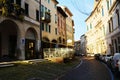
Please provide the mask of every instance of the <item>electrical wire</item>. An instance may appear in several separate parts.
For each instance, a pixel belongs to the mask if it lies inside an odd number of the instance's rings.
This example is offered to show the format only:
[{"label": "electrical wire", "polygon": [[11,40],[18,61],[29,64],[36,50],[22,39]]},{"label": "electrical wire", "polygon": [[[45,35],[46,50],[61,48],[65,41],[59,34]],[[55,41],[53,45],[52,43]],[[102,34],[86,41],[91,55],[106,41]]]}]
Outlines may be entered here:
[{"label": "electrical wire", "polygon": [[[68,2],[68,0],[65,0],[66,1],[69,3],[71,3],[71,4],[73,7],[74,8],[79,12],[82,14],[86,15],[87,16],[88,16],[90,15],[91,14],[85,11],[80,9],[80,0],[76,0],[72,1],[74,0],[69,0],[71,2]],[[63,2],[65,1],[63,0]],[[84,3],[83,2],[83,4],[84,4]]]}]

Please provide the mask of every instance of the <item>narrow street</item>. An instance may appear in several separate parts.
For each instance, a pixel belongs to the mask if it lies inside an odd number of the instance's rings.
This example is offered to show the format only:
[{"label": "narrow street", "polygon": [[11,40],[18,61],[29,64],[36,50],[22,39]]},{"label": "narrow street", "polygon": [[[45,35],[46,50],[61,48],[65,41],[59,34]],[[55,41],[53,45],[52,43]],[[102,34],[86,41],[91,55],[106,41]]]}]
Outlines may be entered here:
[{"label": "narrow street", "polygon": [[79,65],[75,68],[67,73],[63,76],[58,79],[59,80],[114,80],[112,74],[109,70],[104,64],[100,62],[95,60],[95,59],[88,57],[90,58],[83,58],[81,61],[80,65]]}]

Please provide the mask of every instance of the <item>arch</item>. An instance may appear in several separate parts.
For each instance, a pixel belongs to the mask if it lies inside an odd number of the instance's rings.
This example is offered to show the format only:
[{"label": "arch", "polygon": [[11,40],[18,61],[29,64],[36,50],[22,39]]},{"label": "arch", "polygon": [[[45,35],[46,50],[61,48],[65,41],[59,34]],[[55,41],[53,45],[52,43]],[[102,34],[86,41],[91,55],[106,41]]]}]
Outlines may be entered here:
[{"label": "arch", "polygon": [[[8,31],[12,31],[10,32],[16,31],[16,33],[20,32],[18,26],[13,20],[7,19],[3,21],[0,23],[0,30],[7,28],[9,28]],[[2,27],[3,26],[5,27]],[[12,27],[14,28],[11,28]]]},{"label": "arch", "polygon": [[43,37],[42,40],[42,47],[45,48],[50,48],[50,41],[47,37]]},{"label": "arch", "polygon": [[25,59],[34,59],[38,58],[38,54],[36,53],[37,51],[36,50],[36,45],[37,47],[36,43],[37,45],[37,40],[38,36],[36,30],[33,28],[29,28],[26,30],[25,39]]},{"label": "arch", "polygon": [[38,36],[36,30],[33,28],[28,28],[26,32],[25,37],[26,39],[30,39],[34,40],[38,39]]},{"label": "arch", "polygon": [[57,43],[57,40],[53,39],[52,42],[53,43]]},{"label": "arch", "polygon": [[63,44],[65,44],[65,39],[63,39]]},{"label": "arch", "polygon": [[0,52],[0,54],[1,52],[0,57],[4,57],[2,56],[7,55],[9,58],[14,59],[18,58],[16,51],[17,43],[17,38],[20,31],[18,27],[20,27],[15,23],[17,22],[13,22],[15,21],[8,19],[3,20],[0,24],[0,44],[1,42],[0,47],[1,47],[0,50],[1,48]]},{"label": "arch", "polygon": [[44,37],[43,36],[42,41],[46,42],[50,42],[50,41],[47,37]]}]

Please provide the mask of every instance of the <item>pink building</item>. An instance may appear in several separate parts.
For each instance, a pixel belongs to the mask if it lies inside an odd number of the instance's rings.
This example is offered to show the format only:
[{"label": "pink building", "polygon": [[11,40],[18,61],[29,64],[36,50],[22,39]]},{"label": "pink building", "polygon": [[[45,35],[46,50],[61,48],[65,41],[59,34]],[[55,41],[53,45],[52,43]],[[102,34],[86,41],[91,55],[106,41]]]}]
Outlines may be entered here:
[{"label": "pink building", "polygon": [[62,8],[58,6],[57,8],[58,22],[58,28],[59,40],[58,39],[59,43],[59,47],[66,47],[66,19],[67,15]]}]

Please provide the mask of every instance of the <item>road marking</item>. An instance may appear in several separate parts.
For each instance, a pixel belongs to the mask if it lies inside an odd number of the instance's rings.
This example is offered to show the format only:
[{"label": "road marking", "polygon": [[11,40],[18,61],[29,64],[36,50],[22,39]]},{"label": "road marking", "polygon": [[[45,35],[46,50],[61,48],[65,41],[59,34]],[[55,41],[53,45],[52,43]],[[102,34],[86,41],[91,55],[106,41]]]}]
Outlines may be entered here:
[{"label": "road marking", "polygon": [[111,78],[111,80],[114,80],[114,78],[113,74],[106,64],[102,62],[101,62],[107,69],[109,71]]},{"label": "road marking", "polygon": [[82,65],[83,61],[81,58],[80,64],[75,67],[74,69],[76,69]]}]

